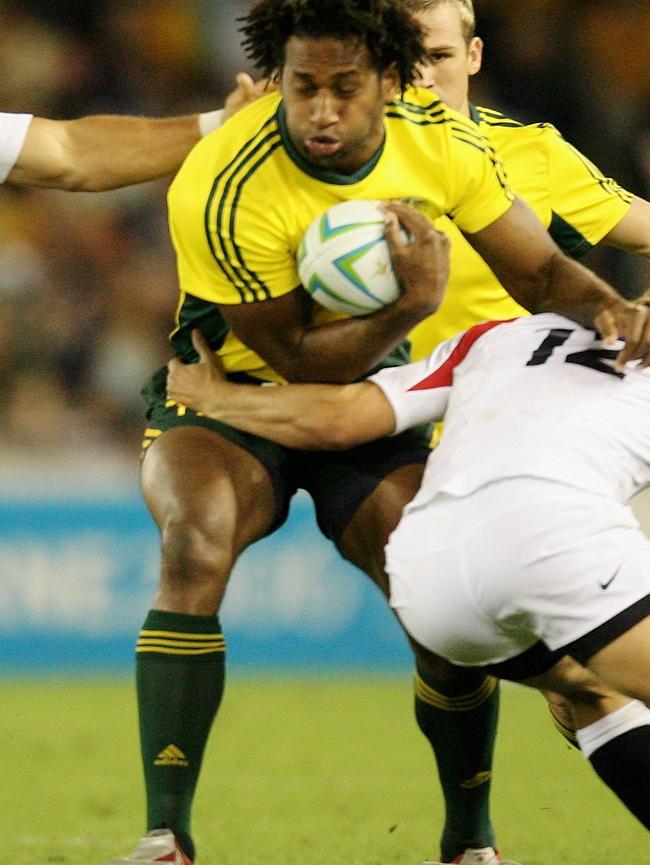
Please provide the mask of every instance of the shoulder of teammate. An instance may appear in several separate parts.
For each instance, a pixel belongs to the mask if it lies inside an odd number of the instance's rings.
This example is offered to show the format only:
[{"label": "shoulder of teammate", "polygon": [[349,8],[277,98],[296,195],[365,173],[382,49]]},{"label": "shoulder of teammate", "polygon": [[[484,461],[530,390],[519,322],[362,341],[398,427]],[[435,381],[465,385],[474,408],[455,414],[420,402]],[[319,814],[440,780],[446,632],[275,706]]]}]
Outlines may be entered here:
[{"label": "shoulder of teammate", "polygon": [[[498,110],[478,105],[470,104],[470,116],[477,124],[484,124],[488,127],[495,128],[523,128],[528,125]],[[535,126],[539,124],[531,124]]]},{"label": "shoulder of teammate", "polygon": [[552,123],[543,121],[539,122],[521,123],[498,111],[477,106],[476,111],[488,138],[498,140],[499,136],[526,136],[535,147],[543,146],[547,154],[552,194],[556,196],[566,195],[576,184],[587,185],[600,192],[602,197],[616,197],[628,208],[634,195],[622,187],[617,181],[607,176],[584,154],[564,137],[561,131]]},{"label": "shoulder of teammate", "polygon": [[408,88],[402,98],[389,106],[387,117],[394,115],[410,121],[411,128],[420,129],[419,136],[424,136],[426,146],[438,149],[448,184],[448,216],[465,232],[473,234],[488,226],[508,210],[514,199],[505,168],[491,143],[476,122],[451,108],[430,91],[420,88]]},{"label": "shoulder of teammate", "polygon": [[633,200],[633,195],[611,178],[605,176],[593,162],[565,139],[559,130],[549,122],[522,123],[498,111],[480,106],[473,109],[473,115],[485,134],[503,156],[515,176],[526,168],[526,157],[529,153],[532,161],[543,155],[546,167],[546,182],[550,215],[549,231],[556,242],[571,257],[580,257],[606,236],[628,212]]},{"label": "shoulder of teammate", "polygon": [[498,110],[470,104],[470,117],[479,127],[484,135],[497,150],[511,142],[515,142],[521,146],[527,144],[537,149],[541,147],[547,150],[558,140],[563,141],[562,136],[553,124],[546,122],[524,122],[510,116]]},{"label": "shoulder of teammate", "polygon": [[[550,202],[553,214],[551,232],[559,244],[570,254],[579,257],[600,241],[621,221],[631,207],[634,196],[615,180],[607,176],[586,156],[563,137],[559,130],[550,124],[545,124],[546,137],[544,144],[547,149]],[[566,234],[566,225],[575,231],[573,242],[580,241],[575,249],[562,242],[562,234]],[[554,227],[560,234],[559,238],[554,235]]]},{"label": "shoulder of teammate", "polygon": [[33,118],[32,114],[17,114],[0,112],[0,183],[5,181],[19,157],[28,133]]},{"label": "shoulder of teammate", "polygon": [[534,149],[537,154],[541,150],[545,153],[547,161],[556,143],[564,141],[558,130],[551,123],[543,122],[523,122],[495,109],[478,106],[470,105],[471,118],[479,127],[484,135],[499,154],[502,150],[505,158],[514,145],[517,153],[523,153],[528,149]]},{"label": "shoulder of teammate", "polygon": [[631,204],[632,193],[628,192],[615,180],[606,176],[589,158],[568,141],[564,137],[558,129],[550,124],[545,124],[545,129],[549,132],[548,143],[552,176],[555,176],[558,187],[562,189],[562,175],[568,172],[581,176],[591,184],[599,187],[605,194],[619,197]]}]

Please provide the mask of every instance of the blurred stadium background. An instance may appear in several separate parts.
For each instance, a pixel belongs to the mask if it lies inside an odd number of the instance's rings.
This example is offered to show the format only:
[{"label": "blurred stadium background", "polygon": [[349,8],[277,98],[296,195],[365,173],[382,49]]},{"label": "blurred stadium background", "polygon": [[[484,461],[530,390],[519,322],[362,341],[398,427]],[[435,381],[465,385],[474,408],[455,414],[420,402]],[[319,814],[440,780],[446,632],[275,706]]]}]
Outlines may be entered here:
[{"label": "blurred stadium background", "polygon": [[[156,582],[157,538],[137,492],[137,464],[143,416],[139,392],[150,371],[168,359],[166,339],[176,301],[175,265],[166,230],[165,181],[110,193],[82,194],[0,188],[0,491],[0,629],[5,667],[33,668],[100,664],[128,668],[132,641]],[[250,69],[238,46],[236,18],[249,4],[240,0],[46,0],[0,1],[0,109],[62,118],[100,112],[178,114],[220,106],[239,69]],[[487,43],[484,70],[474,82],[473,101],[499,108],[521,119],[552,121],[606,172],[645,197],[650,187],[650,72],[642,33],[650,34],[650,7],[644,1],[538,0],[534,3],[478,0],[479,32]],[[398,665],[406,662],[402,641],[369,585],[341,562],[314,530],[308,502],[298,500],[290,526],[243,558],[224,613],[233,663],[300,664]],[[648,266],[610,250],[591,254],[590,265],[632,296],[650,285]]]}]

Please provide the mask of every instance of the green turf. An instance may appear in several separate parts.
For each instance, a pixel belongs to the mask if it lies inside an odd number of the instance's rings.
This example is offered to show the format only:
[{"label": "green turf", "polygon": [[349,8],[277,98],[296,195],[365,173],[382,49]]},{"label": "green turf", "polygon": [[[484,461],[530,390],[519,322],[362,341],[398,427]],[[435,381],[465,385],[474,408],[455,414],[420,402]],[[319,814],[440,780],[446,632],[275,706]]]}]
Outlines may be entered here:
[{"label": "green turf", "polygon": [[[440,822],[440,804],[427,747],[412,721],[410,682],[406,679],[355,678],[304,680],[231,677],[220,720],[213,734],[196,804],[194,829],[200,851],[199,865],[416,865],[435,851]],[[2,859],[11,865],[102,865],[107,858],[130,850],[142,829],[143,800],[132,689],[129,681],[20,683],[4,679],[0,722]],[[634,865],[650,861],[648,836],[591,773],[589,765],[554,732],[540,697],[519,687],[505,686],[494,789],[494,814],[503,851],[528,865]]]}]

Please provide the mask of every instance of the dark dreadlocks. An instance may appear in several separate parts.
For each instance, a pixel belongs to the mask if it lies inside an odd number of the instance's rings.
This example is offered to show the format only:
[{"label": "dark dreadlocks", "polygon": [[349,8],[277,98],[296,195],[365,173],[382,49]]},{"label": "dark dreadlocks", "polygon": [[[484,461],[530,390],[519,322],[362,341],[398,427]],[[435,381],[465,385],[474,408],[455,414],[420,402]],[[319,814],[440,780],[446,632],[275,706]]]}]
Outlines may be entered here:
[{"label": "dark dreadlocks", "polygon": [[403,0],[258,0],[248,15],[242,17],[243,45],[249,58],[253,60],[264,76],[270,76],[283,68],[286,42],[294,35],[316,38],[329,37],[344,40],[355,40],[368,48],[373,66],[380,73],[395,64],[402,90],[413,81],[416,66],[428,58],[423,42],[423,32],[406,7]]}]

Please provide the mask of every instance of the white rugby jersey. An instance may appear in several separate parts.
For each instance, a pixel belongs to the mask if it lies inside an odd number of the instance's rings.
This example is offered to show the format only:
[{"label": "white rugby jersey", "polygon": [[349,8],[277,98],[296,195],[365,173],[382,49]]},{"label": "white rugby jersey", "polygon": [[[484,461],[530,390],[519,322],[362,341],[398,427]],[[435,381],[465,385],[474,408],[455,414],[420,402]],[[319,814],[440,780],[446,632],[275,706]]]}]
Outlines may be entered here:
[{"label": "white rugby jersey", "polygon": [[594,332],[556,314],[543,314],[504,322],[486,322],[440,344],[427,359],[408,365],[384,370],[371,377],[388,399],[396,415],[396,432],[431,419],[445,419],[441,441],[430,456],[421,488],[408,509],[420,508],[440,492],[462,497],[495,480],[527,476],[559,481],[581,489],[625,501],[650,482],[650,369],[640,370],[630,363],[624,373],[616,373],[612,363],[622,344],[606,348]]},{"label": "white rugby jersey", "polygon": [[33,115],[29,114],[16,114],[0,112],[0,183],[4,182],[15,163],[23,146]]}]

